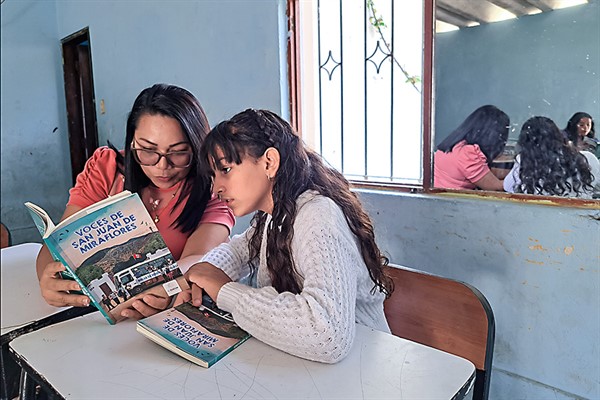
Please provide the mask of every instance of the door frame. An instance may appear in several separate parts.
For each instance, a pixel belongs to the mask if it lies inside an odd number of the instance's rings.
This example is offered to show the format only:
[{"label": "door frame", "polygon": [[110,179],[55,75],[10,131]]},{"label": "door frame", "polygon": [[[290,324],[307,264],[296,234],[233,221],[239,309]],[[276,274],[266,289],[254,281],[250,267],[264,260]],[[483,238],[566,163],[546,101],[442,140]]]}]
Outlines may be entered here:
[{"label": "door frame", "polygon": [[86,161],[98,147],[98,135],[93,77],[89,26],[62,39],[61,42],[67,116],[67,121],[73,183],[75,183],[76,177],[83,169]]}]

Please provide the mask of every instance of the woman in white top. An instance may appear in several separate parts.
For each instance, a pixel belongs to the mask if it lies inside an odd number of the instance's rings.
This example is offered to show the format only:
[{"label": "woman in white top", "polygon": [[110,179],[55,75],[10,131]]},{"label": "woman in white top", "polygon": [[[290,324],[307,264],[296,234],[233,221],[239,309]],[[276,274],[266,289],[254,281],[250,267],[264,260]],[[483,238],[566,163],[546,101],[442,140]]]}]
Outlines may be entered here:
[{"label": "woman in white top", "polygon": [[600,193],[600,164],[598,160],[593,154],[586,151],[579,152],[575,147],[566,143],[560,130],[551,119],[539,116],[531,118],[523,124],[518,141],[520,152],[517,156],[514,166],[505,179],[503,184],[505,191],[510,192],[540,195],[585,198],[592,198],[595,193]]},{"label": "woman in white top", "polygon": [[[276,348],[306,359],[328,363],[337,362],[347,355],[352,345],[357,322],[378,330],[390,332],[383,310],[383,301],[393,290],[393,283],[383,272],[388,262],[375,243],[373,225],[343,175],[324,164],[320,156],[306,147],[288,123],[270,111],[249,109],[214,127],[206,138],[202,150],[207,166],[214,174],[213,191],[228,204],[237,217],[256,212],[248,230],[210,252],[185,275],[192,284],[192,292],[181,295],[177,302],[190,300],[199,306],[203,291],[217,301],[218,307],[231,312],[237,324],[256,338]],[[250,285],[238,282],[249,276]]]}]

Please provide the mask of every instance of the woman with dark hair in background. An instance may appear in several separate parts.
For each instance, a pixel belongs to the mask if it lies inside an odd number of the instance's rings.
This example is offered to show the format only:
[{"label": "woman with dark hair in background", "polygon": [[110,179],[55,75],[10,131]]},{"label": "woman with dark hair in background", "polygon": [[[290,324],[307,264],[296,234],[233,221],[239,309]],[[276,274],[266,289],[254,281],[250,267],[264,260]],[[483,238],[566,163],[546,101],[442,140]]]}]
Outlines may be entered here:
[{"label": "woman with dark hair in background", "polygon": [[595,152],[598,146],[598,142],[595,137],[595,129],[594,122],[590,114],[583,112],[576,112],[569,120],[563,132],[565,138],[569,141],[579,150],[585,150]]},{"label": "woman with dark hair in background", "polygon": [[[198,101],[189,91],[173,85],[157,84],[143,90],[136,99],[127,120],[124,152],[119,151],[111,145],[98,148],[86,163],[84,170],[77,177],[75,186],[70,190],[69,200],[61,220],[88,206],[119,192],[127,190],[138,193],[170,250],[183,272],[209,250],[228,239],[229,233],[234,224],[233,214],[226,204],[211,195],[210,177],[201,169],[200,147],[210,128],[203,109]],[[89,304],[88,296],[71,293],[80,289],[75,281],[60,279],[57,274],[65,268],[60,262],[54,262],[46,246],[40,250],[36,265],[43,298],[52,306],[85,306]],[[147,295],[122,312],[122,316],[136,319],[150,315],[166,307],[170,300]]]},{"label": "woman with dark hair in background", "polygon": [[576,148],[566,143],[560,130],[550,118],[538,116],[531,118],[523,124],[518,141],[520,151],[516,158],[514,166],[504,181],[504,189],[509,192],[543,195],[586,198],[592,198],[594,192],[600,183],[600,163],[593,154],[586,151],[579,152]]},{"label": "woman with dark hair in background", "polygon": [[507,114],[493,105],[486,105],[475,110],[446,138],[437,146],[437,150],[434,155],[434,186],[439,187],[457,189],[473,189],[494,190],[499,191],[503,190],[502,181],[495,176],[490,169],[490,165],[495,158],[502,153],[508,138],[510,120]]},{"label": "woman with dark hair in background", "polygon": [[[371,220],[343,175],[325,164],[320,156],[305,146],[288,123],[270,111],[249,109],[216,126],[207,137],[203,146],[203,154],[214,175],[213,191],[226,201],[236,216],[255,213],[248,230],[209,252],[200,263],[190,268],[185,277],[192,283],[192,290],[179,295],[177,302],[192,300],[195,305],[200,305],[203,291],[217,302],[218,307],[231,313],[236,323],[256,338],[276,348],[306,359],[329,363],[337,362],[347,355],[352,346],[357,322],[377,330],[389,332],[382,301],[393,291],[393,284],[384,271],[388,261],[376,244]],[[239,279],[250,276],[251,285],[240,283]]]}]

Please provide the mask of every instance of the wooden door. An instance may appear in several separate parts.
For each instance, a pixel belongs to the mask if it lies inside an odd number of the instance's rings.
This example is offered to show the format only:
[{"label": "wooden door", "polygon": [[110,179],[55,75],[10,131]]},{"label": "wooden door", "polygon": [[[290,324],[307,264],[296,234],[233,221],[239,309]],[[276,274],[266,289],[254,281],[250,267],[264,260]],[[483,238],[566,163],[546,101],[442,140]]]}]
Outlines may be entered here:
[{"label": "wooden door", "polygon": [[77,175],[82,171],[87,160],[98,146],[98,137],[91,54],[90,38],[88,28],[85,28],[61,40],[62,48],[66,103],[72,174],[73,184]]}]

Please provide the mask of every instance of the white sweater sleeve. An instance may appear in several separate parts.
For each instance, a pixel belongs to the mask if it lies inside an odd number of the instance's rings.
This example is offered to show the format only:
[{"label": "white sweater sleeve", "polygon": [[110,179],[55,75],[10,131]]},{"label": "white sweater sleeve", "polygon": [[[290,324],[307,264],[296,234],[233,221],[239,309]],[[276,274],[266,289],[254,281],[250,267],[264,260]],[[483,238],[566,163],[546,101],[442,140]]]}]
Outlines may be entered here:
[{"label": "white sweater sleeve", "polygon": [[203,257],[201,261],[210,263],[224,271],[232,281],[238,281],[248,276],[249,272],[249,254],[248,243],[254,228],[249,228],[244,233],[234,236],[228,243],[223,243],[212,250]]},{"label": "white sweater sleeve", "polygon": [[503,187],[506,192],[514,193],[516,187],[520,186],[521,183],[519,175],[520,173],[520,155],[517,155],[513,167],[504,179],[503,183]]},{"label": "white sweater sleeve", "polygon": [[591,184],[593,188],[592,190],[594,195],[600,195],[600,162],[596,156],[592,153],[588,151],[581,151],[580,153],[584,155],[586,158],[590,167],[590,171],[593,176],[593,179]]},{"label": "white sweater sleeve", "polygon": [[[292,250],[296,268],[303,278],[301,294],[279,293],[271,286],[253,288],[237,283],[228,283],[221,288],[218,297],[218,306],[233,314],[236,323],[259,340],[286,352],[307,359],[328,363],[337,362],[347,355],[352,345],[355,331],[355,314],[357,290],[357,275],[361,267],[367,273],[360,251],[339,207],[328,198],[318,197],[303,206],[298,212],[294,226]],[[369,291],[373,282],[358,290]]]}]

